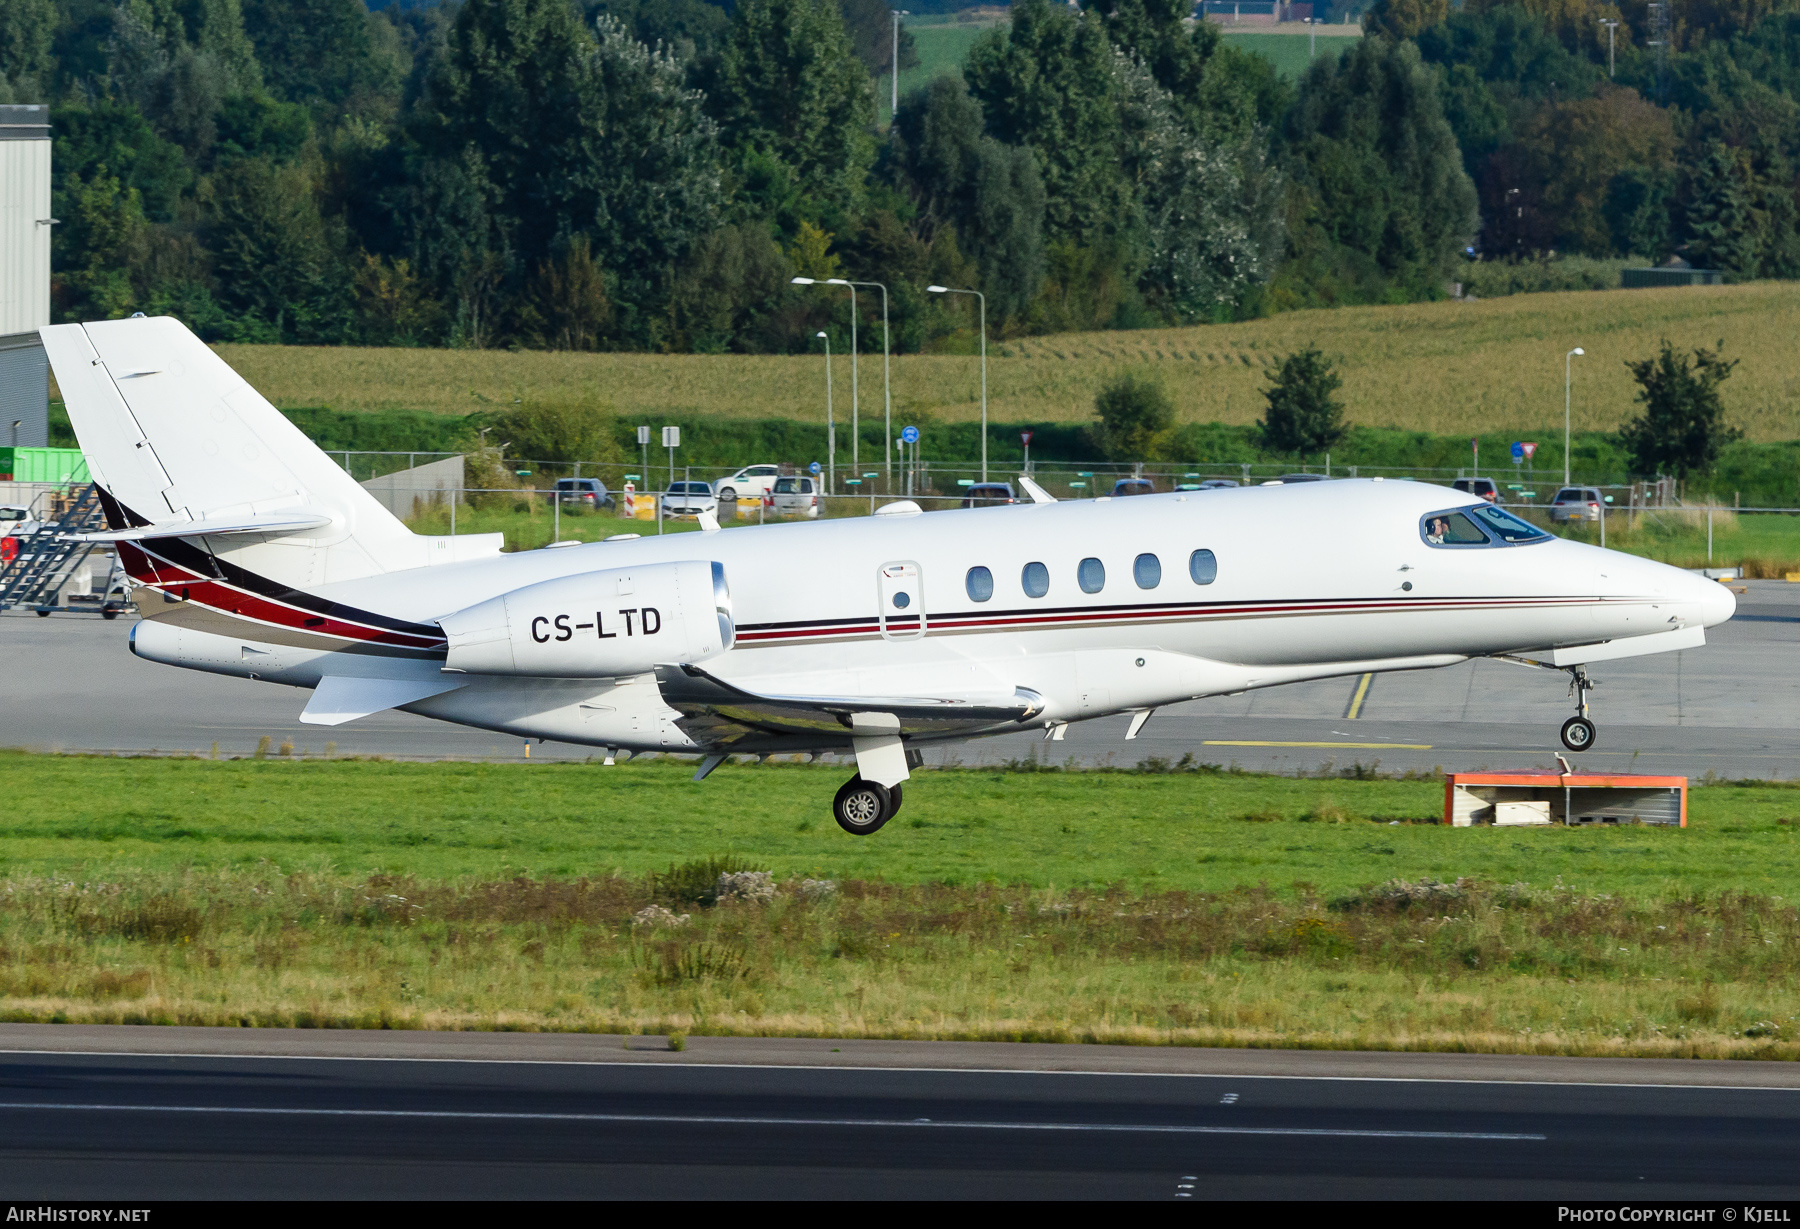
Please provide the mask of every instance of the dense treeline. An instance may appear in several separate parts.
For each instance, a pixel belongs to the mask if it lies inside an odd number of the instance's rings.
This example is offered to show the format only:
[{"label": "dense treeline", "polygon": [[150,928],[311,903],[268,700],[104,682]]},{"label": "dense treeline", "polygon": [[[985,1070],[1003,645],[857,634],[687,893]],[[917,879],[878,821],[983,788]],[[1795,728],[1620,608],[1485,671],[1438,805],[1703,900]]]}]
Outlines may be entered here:
[{"label": "dense treeline", "polygon": [[[953,345],[971,321],[967,301],[927,295],[929,283],[982,289],[995,334],[1203,321],[1315,305],[1440,297],[1473,246],[1489,257],[1677,255],[1741,278],[1800,273],[1800,0],[1677,0],[1667,61],[1655,59],[1648,5],[1559,0],[1511,3],[1380,0],[1364,17],[1371,36],[1321,58],[1294,84],[1188,17],[1187,0],[1018,0],[1009,24],[982,36],[962,72],[905,98],[890,127],[877,127],[874,80],[895,55],[889,8],[873,0],[452,0],[368,11],[361,0],[8,0],[0,9],[0,101],[52,101],[55,130],[55,309],[61,319],[171,311],[213,340],[770,352],[805,348],[822,327],[847,344],[848,300],[841,290],[790,285],[794,275],[886,283],[896,349]],[[880,345],[878,294],[859,295],[864,347]],[[1605,21],[1617,19],[1617,79],[1608,79]]]}]

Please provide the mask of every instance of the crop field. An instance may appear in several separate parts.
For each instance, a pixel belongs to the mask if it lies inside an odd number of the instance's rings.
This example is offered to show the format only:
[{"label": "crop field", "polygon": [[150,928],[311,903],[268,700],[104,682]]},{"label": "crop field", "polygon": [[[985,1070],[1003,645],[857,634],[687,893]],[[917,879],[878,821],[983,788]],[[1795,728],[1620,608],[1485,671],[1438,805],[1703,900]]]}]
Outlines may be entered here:
[{"label": "crop field", "polygon": [[685,764],[410,764],[309,760],[124,760],[5,754],[12,797],[0,843],[0,1019],[153,1023],[650,1031],[1800,1058],[1800,912],[1789,897],[1800,861],[1800,791],[1770,785],[1711,785],[1693,792],[1689,829],[1447,829],[1433,823],[1443,791],[1436,781],[1268,778],[1205,770],[1099,773],[942,770],[916,776],[900,820],[866,841],[841,835],[823,814],[842,767],[730,766],[696,787]]},{"label": "crop field", "polygon": [[[1496,431],[1549,432],[1562,426],[1564,352],[1580,344],[1588,356],[1574,360],[1574,428],[1610,432],[1634,414],[1634,385],[1624,363],[1651,355],[1664,337],[1684,348],[1725,342],[1725,355],[1743,362],[1722,389],[1730,418],[1757,441],[1800,438],[1800,360],[1792,341],[1800,327],[1800,290],[1788,282],[1735,286],[1521,295],[1489,300],[1294,312],[1240,324],[995,340],[989,349],[990,415],[995,422],[1087,422],[1099,387],[1123,371],[1148,369],[1164,378],[1184,422],[1250,424],[1263,413],[1264,364],[1298,348],[1317,346],[1339,364],[1348,419],[1360,425],[1449,434]],[[404,409],[460,414],[526,399],[585,401],[610,405],[625,417],[666,415],[823,420],[824,359],[817,356],[658,355],[222,345],[220,354],[277,405],[355,410]],[[972,354],[901,355],[892,362],[896,421],[967,421],[979,415],[979,366]],[[863,412],[876,415],[881,404],[880,362],[865,356],[861,366]],[[835,357],[839,415],[846,417],[851,360]]]}]

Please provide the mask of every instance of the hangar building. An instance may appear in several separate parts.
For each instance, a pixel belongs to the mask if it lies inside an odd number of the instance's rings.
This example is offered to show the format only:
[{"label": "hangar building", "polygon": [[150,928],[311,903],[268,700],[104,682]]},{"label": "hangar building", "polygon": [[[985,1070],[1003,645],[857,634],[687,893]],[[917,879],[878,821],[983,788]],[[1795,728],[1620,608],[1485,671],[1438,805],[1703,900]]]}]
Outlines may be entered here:
[{"label": "hangar building", "polygon": [[36,330],[50,322],[51,181],[51,143],[48,105],[0,105],[0,446],[44,447],[48,445],[48,363]]}]

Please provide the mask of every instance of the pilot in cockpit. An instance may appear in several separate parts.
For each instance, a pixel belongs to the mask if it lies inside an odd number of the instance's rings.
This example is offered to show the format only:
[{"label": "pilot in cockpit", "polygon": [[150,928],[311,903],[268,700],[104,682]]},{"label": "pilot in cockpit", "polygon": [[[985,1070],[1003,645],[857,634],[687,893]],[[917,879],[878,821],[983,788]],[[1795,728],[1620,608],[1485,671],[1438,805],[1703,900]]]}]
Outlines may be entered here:
[{"label": "pilot in cockpit", "polygon": [[1445,517],[1432,517],[1427,527],[1426,540],[1429,544],[1438,545],[1443,545],[1451,527]]}]

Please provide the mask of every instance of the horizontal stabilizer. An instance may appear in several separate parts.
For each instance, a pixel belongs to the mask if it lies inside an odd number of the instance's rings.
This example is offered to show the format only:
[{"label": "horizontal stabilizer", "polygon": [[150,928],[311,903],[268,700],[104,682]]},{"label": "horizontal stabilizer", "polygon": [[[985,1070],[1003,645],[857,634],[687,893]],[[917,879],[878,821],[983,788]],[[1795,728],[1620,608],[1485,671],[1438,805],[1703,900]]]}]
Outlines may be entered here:
[{"label": "horizontal stabilizer", "polygon": [[327,676],[321,680],[300,718],[303,723],[322,725],[338,725],[368,715],[442,694],[465,685],[465,680],[367,678],[346,676]]},{"label": "horizontal stabilizer", "polygon": [[137,541],[150,539],[235,534],[280,534],[293,533],[329,525],[332,518],[324,513],[301,510],[234,517],[225,517],[215,520],[185,520],[77,535],[81,540],[93,542]]}]

